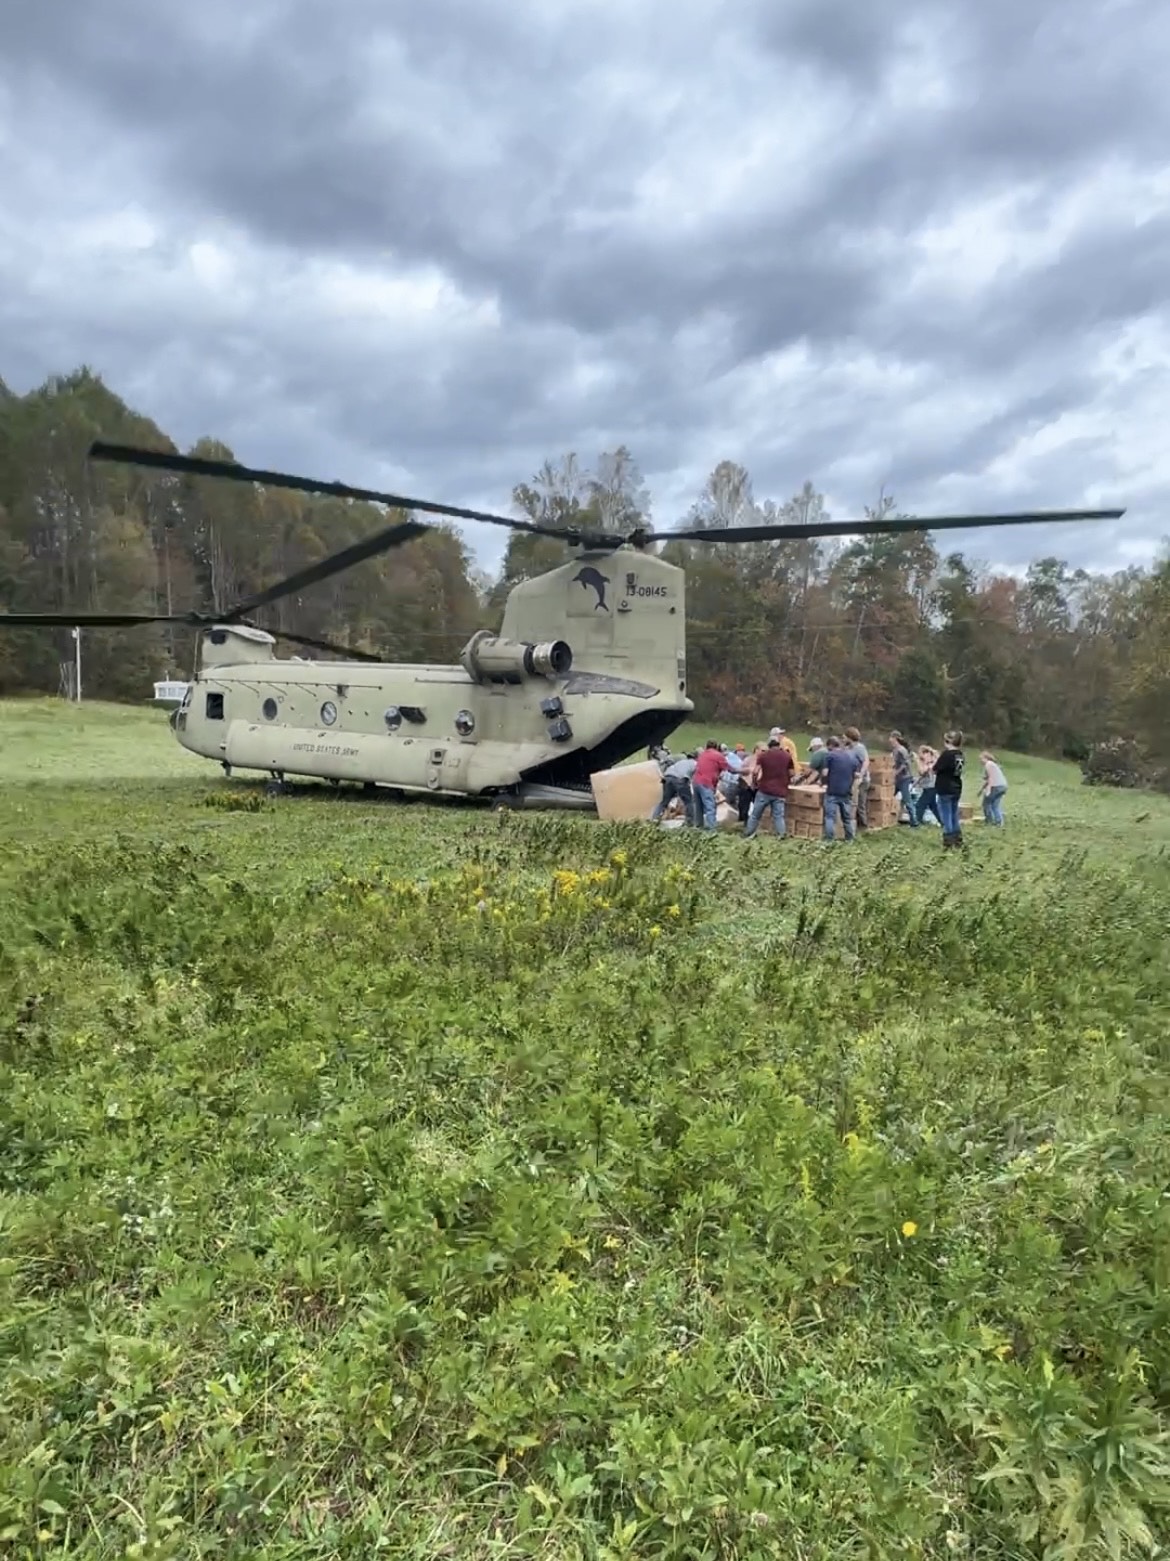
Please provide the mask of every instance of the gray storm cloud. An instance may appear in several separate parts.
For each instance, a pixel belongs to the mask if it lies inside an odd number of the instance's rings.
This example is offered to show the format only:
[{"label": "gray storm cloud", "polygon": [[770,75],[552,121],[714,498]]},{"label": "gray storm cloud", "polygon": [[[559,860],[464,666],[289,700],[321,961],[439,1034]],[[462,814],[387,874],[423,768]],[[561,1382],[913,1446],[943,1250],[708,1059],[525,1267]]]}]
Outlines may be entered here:
[{"label": "gray storm cloud", "polygon": [[[182,442],[213,432],[248,460],[368,483],[391,477],[419,494],[497,508],[545,457],[629,444],[646,473],[660,523],[680,514],[719,458],[747,464],[759,496],[787,497],[808,476],[848,515],[886,486],[916,511],[1118,502],[1131,507],[1118,532],[997,533],[993,561],[1011,567],[1051,550],[1102,569],[1152,556],[1166,530],[1170,477],[1159,415],[1170,388],[1168,14],[1148,3],[986,3],[964,8],[838,0],[728,8],[698,0],[643,5],[432,0],[425,6],[336,0],[241,7],[211,0],[196,10],[129,0],[20,0],[0,13],[0,376],[19,390],[84,361]],[[487,564],[499,541],[468,534]]]}]

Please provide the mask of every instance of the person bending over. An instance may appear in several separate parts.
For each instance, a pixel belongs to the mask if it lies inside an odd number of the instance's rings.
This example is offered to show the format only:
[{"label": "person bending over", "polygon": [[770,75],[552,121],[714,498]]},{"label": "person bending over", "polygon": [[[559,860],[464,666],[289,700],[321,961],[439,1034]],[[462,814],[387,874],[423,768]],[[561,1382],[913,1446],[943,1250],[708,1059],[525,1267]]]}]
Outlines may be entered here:
[{"label": "person bending over", "polygon": [[661,819],[668,806],[676,799],[683,804],[685,822],[689,825],[696,822],[695,818],[692,780],[696,767],[696,755],[692,753],[674,760],[664,772],[662,782],[662,794],[651,815],[651,821],[656,822]]}]

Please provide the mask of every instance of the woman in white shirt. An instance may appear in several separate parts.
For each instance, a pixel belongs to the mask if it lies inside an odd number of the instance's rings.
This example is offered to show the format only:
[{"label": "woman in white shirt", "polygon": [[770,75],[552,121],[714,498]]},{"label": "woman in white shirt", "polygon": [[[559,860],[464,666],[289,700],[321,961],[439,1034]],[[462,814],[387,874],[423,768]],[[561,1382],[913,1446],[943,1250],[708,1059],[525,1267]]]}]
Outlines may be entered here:
[{"label": "woman in white shirt", "polygon": [[915,805],[919,824],[923,823],[928,813],[932,814],[937,822],[941,825],[941,818],[936,800],[934,773],[934,765],[938,756],[936,750],[928,744],[922,744],[915,753],[917,795]]},{"label": "woman in white shirt", "polygon": [[1000,826],[1004,824],[1002,801],[1007,789],[1007,783],[1002,769],[991,752],[983,752],[980,756],[983,767],[983,780],[981,791],[985,823]]}]

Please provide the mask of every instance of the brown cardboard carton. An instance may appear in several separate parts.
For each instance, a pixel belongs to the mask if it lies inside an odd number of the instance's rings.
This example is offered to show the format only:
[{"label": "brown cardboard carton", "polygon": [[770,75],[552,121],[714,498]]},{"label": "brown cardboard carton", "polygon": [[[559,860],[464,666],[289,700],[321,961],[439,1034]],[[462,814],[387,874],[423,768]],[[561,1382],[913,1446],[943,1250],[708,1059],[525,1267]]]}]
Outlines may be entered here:
[{"label": "brown cardboard carton", "polygon": [[648,818],[662,796],[662,777],[658,764],[652,760],[636,764],[620,766],[610,770],[596,773],[590,779],[599,818],[606,821],[628,821]]}]

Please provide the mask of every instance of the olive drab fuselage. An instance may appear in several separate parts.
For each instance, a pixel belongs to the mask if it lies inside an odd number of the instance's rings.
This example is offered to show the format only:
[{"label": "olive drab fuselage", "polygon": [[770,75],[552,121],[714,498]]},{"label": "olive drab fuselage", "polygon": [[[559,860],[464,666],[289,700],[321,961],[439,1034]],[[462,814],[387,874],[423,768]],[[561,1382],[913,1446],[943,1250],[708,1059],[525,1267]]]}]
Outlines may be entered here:
[{"label": "olive drab fuselage", "polygon": [[457,665],[386,664],[276,657],[273,637],[257,629],[227,625],[204,630],[196,674],[172,723],[182,746],[233,769],[374,783],[409,791],[485,797],[533,786],[581,789],[593,773],[665,739],[694,708],[686,693],[685,572],[653,555],[624,547],[608,552],[578,552],[569,563],[512,588],[498,635],[483,631],[470,639]]}]

